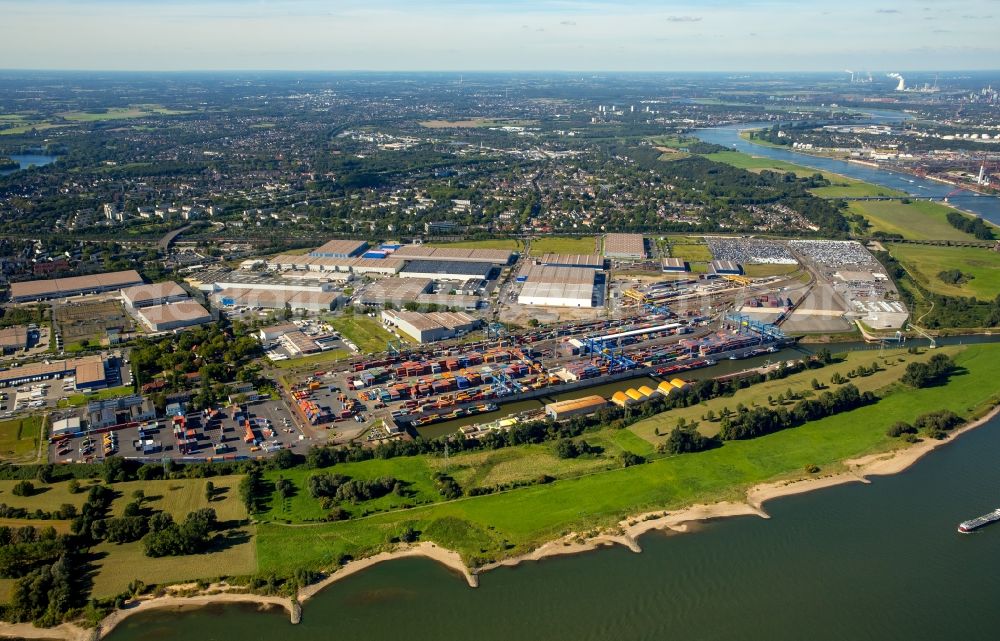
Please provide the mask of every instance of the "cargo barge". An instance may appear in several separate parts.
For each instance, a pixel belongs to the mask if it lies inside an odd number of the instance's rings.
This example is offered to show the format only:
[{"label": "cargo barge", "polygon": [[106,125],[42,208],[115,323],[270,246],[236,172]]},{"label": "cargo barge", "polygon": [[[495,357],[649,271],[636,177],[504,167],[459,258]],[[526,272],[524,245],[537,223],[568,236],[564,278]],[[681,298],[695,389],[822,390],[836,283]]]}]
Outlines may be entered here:
[{"label": "cargo barge", "polygon": [[965,534],[973,532],[975,530],[1000,520],[1000,508],[983,515],[963,522],[958,525],[958,532]]}]

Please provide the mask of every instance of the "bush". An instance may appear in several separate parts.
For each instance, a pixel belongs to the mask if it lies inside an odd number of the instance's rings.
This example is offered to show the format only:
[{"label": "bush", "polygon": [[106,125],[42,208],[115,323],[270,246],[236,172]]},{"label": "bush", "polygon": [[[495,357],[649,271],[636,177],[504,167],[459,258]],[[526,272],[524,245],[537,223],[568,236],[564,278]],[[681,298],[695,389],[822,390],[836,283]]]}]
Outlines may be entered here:
[{"label": "bush", "polygon": [[162,519],[154,524],[151,517],[149,531],[142,539],[145,554],[150,557],[177,556],[193,554],[204,551],[208,546],[211,534],[218,524],[214,508],[203,508],[188,514],[184,522],[179,525],[168,519]]},{"label": "bush", "polygon": [[698,432],[695,426],[677,426],[670,433],[666,441],[660,445],[661,453],[677,454],[703,451],[712,448],[717,442],[715,439],[706,437]]},{"label": "bush", "polygon": [[447,499],[456,499],[462,496],[463,492],[462,488],[452,476],[439,472],[435,472],[432,477],[437,487],[440,494]]},{"label": "bush", "polygon": [[917,434],[917,429],[906,422],[898,421],[889,427],[886,432],[888,436],[894,438],[899,437],[905,434]]},{"label": "bush", "polygon": [[623,468],[625,468],[645,463],[646,459],[640,455],[626,451],[619,454],[619,460]]},{"label": "bush", "polygon": [[933,434],[943,433],[951,430],[963,422],[960,416],[949,410],[940,410],[935,412],[931,412],[920,416],[914,421],[914,426],[917,430],[921,430]]},{"label": "bush", "polygon": [[26,497],[32,496],[35,492],[35,487],[33,483],[26,480],[22,480],[14,485],[11,491],[15,496]]},{"label": "bush", "polygon": [[925,363],[916,362],[908,364],[904,374],[901,378],[901,382],[915,388],[922,388],[942,382],[953,372],[955,366],[951,358],[944,354],[935,354]]}]

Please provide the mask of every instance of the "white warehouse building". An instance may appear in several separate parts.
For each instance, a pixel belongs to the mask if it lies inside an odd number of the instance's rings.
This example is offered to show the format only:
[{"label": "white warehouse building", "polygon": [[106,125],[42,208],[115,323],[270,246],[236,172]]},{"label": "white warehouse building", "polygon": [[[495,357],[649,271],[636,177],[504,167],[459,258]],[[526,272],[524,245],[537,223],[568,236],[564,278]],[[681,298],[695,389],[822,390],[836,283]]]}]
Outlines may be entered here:
[{"label": "white warehouse building", "polygon": [[597,288],[598,271],[591,269],[568,267],[529,266],[518,279],[524,283],[518,297],[518,304],[533,306],[590,308],[603,304],[603,297]]}]

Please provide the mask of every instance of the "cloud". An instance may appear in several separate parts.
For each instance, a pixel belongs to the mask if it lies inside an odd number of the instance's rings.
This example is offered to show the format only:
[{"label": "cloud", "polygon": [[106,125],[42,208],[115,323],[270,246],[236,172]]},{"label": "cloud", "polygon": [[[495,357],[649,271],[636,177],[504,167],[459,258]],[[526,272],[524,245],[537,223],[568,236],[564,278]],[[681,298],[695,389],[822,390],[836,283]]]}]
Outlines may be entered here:
[{"label": "cloud", "polygon": [[577,22],[570,20],[564,20],[559,23],[559,24],[563,26],[576,26]]},{"label": "cloud", "polygon": [[877,8],[876,13],[885,14],[897,14],[901,13],[901,11],[897,9],[878,9]]},{"label": "cloud", "polygon": [[678,23],[691,23],[700,22],[703,18],[699,16],[682,15],[680,16],[670,16],[665,19],[669,22]]}]

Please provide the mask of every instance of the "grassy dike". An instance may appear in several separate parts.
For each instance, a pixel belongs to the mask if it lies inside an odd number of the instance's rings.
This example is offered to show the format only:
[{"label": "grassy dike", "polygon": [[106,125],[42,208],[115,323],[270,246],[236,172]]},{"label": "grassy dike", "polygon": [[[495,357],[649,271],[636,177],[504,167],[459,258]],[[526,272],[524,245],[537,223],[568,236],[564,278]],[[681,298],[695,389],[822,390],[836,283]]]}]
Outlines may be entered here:
[{"label": "grassy dike", "polygon": [[[653,510],[671,510],[698,503],[743,499],[748,488],[759,483],[801,476],[806,465],[818,465],[826,472],[839,470],[843,460],[903,446],[885,435],[885,427],[898,420],[911,421],[930,410],[949,409],[968,419],[979,416],[1000,400],[995,382],[1000,374],[1000,345],[979,345],[949,350],[960,368],[947,385],[917,390],[891,384],[877,404],[749,441],[727,442],[723,447],[706,452],[658,459],[644,465],[598,471],[584,476],[483,496],[396,510],[336,523],[286,525],[262,522],[257,529],[257,558],[260,572],[287,573],[299,567],[329,568],[345,558],[361,558],[385,549],[408,526],[421,533],[419,538],[459,552],[466,563],[473,566],[523,553],[570,532],[589,532],[614,526],[626,517]],[[740,394],[729,401],[740,402]]]}]

